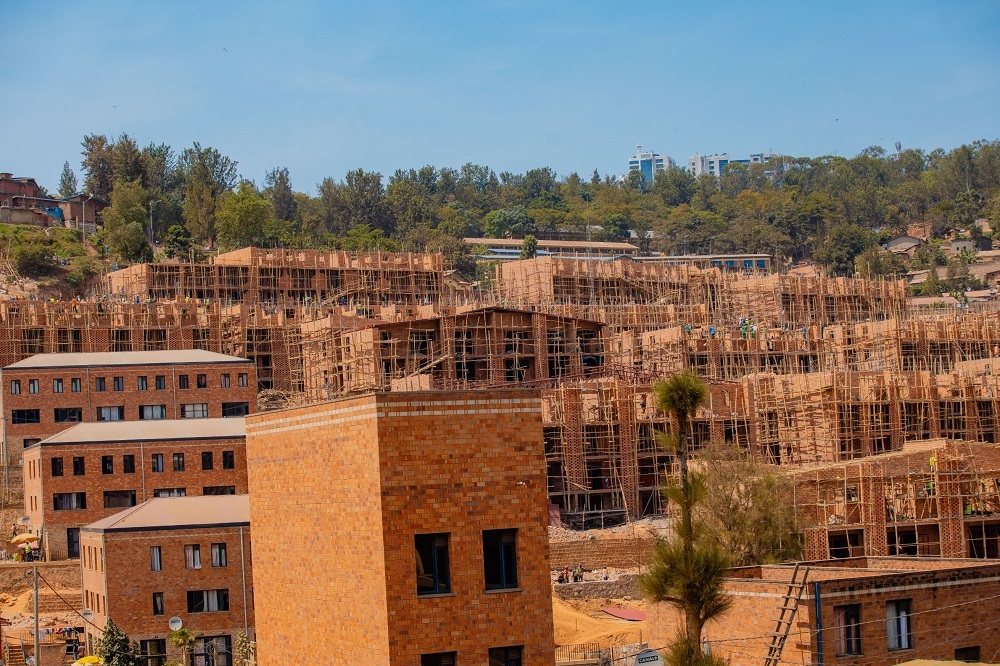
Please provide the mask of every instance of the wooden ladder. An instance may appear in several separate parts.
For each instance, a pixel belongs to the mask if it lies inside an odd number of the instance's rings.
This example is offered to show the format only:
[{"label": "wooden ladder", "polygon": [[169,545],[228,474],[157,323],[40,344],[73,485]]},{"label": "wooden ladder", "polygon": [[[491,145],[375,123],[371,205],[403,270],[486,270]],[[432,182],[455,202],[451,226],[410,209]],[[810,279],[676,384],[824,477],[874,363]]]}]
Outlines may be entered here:
[{"label": "wooden ladder", "polygon": [[804,592],[808,575],[808,567],[801,567],[797,562],[794,567],[791,579],[779,610],[775,631],[770,634],[771,639],[766,657],[763,666],[778,666],[787,638],[796,615],[798,604]]}]

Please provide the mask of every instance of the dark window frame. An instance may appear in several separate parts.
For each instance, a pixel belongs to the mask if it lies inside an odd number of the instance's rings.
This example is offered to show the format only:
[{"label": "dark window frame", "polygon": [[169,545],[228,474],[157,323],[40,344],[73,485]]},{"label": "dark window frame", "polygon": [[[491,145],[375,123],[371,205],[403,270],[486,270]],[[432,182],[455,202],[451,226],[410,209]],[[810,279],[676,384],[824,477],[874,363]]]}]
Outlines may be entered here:
[{"label": "dark window frame", "polygon": [[439,595],[452,593],[450,577],[450,555],[449,551],[450,533],[445,533],[414,534],[415,558],[415,567],[417,582],[417,596]]},{"label": "dark window frame", "polygon": [[486,590],[518,589],[517,562],[517,529],[497,529],[495,530],[484,530],[482,534],[484,571],[484,582]]}]

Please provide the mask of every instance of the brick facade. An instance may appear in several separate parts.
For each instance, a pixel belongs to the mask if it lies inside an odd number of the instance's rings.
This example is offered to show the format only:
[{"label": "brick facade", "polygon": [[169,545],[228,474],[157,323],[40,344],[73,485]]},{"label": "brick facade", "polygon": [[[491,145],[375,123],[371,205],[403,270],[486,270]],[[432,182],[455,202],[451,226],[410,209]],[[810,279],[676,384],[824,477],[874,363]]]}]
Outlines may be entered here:
[{"label": "brick facade", "polygon": [[[280,663],[291,653],[299,664],[354,664],[362,654],[366,662],[418,666],[421,654],[456,652],[460,664],[487,664],[489,648],[523,646],[523,665],[550,664],[553,652],[552,615],[546,518],[547,506],[539,395],[532,391],[486,391],[482,392],[420,392],[373,395],[255,415],[248,419],[248,466],[256,551],[255,588],[269,602],[258,612],[258,654],[261,664]],[[516,529],[517,589],[485,590],[483,529]],[[415,535],[446,533],[451,574],[448,593],[419,597]],[[318,630],[323,633],[323,649],[318,651],[312,638]],[[308,594],[301,594],[303,581],[309,581]]]},{"label": "brick facade", "polygon": [[[943,660],[957,659],[956,649],[978,647],[984,661],[989,661],[1000,649],[1000,616],[991,610],[1000,591],[1000,564],[986,565],[966,560],[915,560],[903,558],[859,558],[810,563],[809,579],[782,654],[781,664],[849,664],[883,666],[920,659]],[[721,619],[707,624],[704,634],[714,654],[731,660],[732,666],[756,666],[764,661],[791,571],[790,566],[766,566],[736,570],[725,588],[733,604]],[[649,613],[650,645],[665,646],[676,638],[680,617],[673,608],[663,603],[652,605]],[[839,654],[836,607],[859,605],[860,655]],[[909,600],[909,629],[912,648],[889,649],[886,603]],[[817,623],[817,593],[821,620]]]},{"label": "brick facade", "polygon": [[[223,403],[247,403],[249,412],[256,412],[256,376],[253,361],[196,350],[155,352],[123,352],[100,354],[40,354],[6,367],[0,373],[8,455],[12,464],[21,464],[21,449],[37,440],[44,439],[74,425],[77,421],[56,422],[56,418],[72,418],[84,422],[98,421],[101,408],[122,408],[123,421],[140,420],[140,406],[163,407],[166,419],[182,419],[182,405],[207,405],[207,417],[223,417]],[[22,423],[26,411],[38,410],[38,423]],[[78,414],[56,413],[71,408],[80,410]],[[205,376],[205,388],[198,388],[199,375]],[[182,377],[187,377],[188,389],[181,388]],[[162,377],[162,389],[157,389],[157,377]],[[145,378],[146,390],[140,389],[141,378]],[[224,387],[224,375],[228,375],[229,387]],[[37,393],[32,393],[33,382],[37,382]],[[245,386],[241,385],[240,375],[245,375]],[[99,382],[103,378],[104,390],[100,391]],[[56,392],[60,381],[62,392]]]},{"label": "brick facade", "polygon": [[595,539],[572,541],[550,542],[550,564],[553,569],[560,569],[566,566],[572,568],[580,564],[587,570],[605,567],[628,568],[643,566],[649,561],[655,547],[655,540],[650,538],[623,538],[619,539]]},{"label": "brick facade", "polygon": [[[129,430],[147,430],[131,440],[118,440],[114,434],[122,423],[82,424],[24,450],[24,493],[26,513],[31,519],[30,530],[43,535],[43,549],[51,560],[79,556],[70,552],[69,531],[122,511],[121,504],[106,509],[105,491],[128,491],[134,493],[134,502],[140,503],[152,498],[161,490],[182,488],[187,496],[202,495],[207,487],[219,492],[247,493],[245,442],[241,418],[149,422],[136,425]],[[85,493],[85,509],[55,509],[56,495]],[[174,454],[183,454],[183,471],[174,471]],[[154,471],[153,456],[161,456],[162,472]],[[132,473],[125,470],[125,456],[131,456],[134,464]],[[111,473],[104,473],[103,462],[110,456]],[[73,435],[79,429],[95,434]],[[59,466],[62,475],[53,476]],[[204,453],[211,453],[209,461]]]},{"label": "brick facade", "polygon": [[[194,526],[185,524],[202,511],[184,506],[189,498],[156,499],[138,509],[157,503],[181,503],[177,517],[168,517],[166,521],[176,525],[114,526],[114,519],[137,509],[129,509],[110,519],[84,527],[81,535],[83,608],[95,611],[93,626],[87,625],[87,647],[90,654],[109,616],[133,641],[164,640],[167,660],[181,660],[181,652],[169,644],[168,620],[176,616],[200,638],[228,636],[233,644],[237,632],[245,629],[252,638],[254,622],[250,527],[246,508],[247,500],[245,496],[209,498],[203,500],[242,503],[242,517]],[[188,612],[188,591],[228,590],[228,611]],[[185,549],[186,545],[199,545],[201,568],[186,568]],[[225,544],[225,566],[213,566],[212,544]],[[161,571],[152,570],[152,546],[159,546]],[[154,614],[154,592],[163,594],[162,614]]]}]

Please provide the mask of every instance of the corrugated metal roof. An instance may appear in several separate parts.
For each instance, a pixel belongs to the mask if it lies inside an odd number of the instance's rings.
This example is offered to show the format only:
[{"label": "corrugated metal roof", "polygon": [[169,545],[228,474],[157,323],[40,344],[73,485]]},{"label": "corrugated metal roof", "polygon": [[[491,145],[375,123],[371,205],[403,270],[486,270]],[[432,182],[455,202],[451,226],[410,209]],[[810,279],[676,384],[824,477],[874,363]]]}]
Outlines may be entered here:
[{"label": "corrugated metal roof", "polygon": [[37,354],[7,366],[3,369],[38,368],[79,367],[141,365],[198,364],[253,362],[247,359],[203,350],[166,350],[162,351],[103,352],[89,353],[49,353]]},{"label": "corrugated metal roof", "polygon": [[248,495],[209,495],[200,496],[165,498],[155,498],[83,527],[84,531],[110,532],[127,531],[140,531],[162,529],[175,529],[208,526],[233,525],[249,525],[250,519]]},{"label": "corrugated metal roof", "polygon": [[145,442],[170,440],[232,438],[245,436],[245,421],[243,417],[224,418],[88,422],[77,424],[40,442],[40,445],[65,444],[99,442]]}]

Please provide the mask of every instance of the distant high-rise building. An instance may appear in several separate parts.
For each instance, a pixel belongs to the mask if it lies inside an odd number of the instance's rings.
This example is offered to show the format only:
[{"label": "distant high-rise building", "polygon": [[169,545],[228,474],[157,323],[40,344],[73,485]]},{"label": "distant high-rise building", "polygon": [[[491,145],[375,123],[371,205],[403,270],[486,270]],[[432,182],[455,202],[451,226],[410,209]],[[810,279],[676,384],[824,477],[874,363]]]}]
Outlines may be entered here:
[{"label": "distant high-rise building", "polygon": [[676,163],[673,159],[666,155],[660,155],[651,151],[643,151],[641,145],[636,145],[636,155],[629,159],[629,171],[640,171],[644,179],[647,183],[652,183],[655,177],[655,174],[676,167]]},{"label": "distant high-rise building", "polygon": [[746,164],[765,163],[772,158],[779,157],[781,154],[770,152],[752,153],[748,159],[732,159],[728,153],[708,155],[696,154],[688,158],[688,170],[696,177],[706,173],[719,177],[724,173],[727,165],[734,163]]}]

